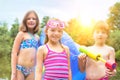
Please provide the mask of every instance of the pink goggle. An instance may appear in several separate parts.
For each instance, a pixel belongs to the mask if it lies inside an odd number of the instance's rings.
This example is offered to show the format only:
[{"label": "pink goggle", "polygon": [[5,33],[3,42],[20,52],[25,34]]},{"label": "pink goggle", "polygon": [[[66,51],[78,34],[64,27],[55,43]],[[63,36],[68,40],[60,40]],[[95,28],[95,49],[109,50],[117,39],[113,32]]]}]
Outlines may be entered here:
[{"label": "pink goggle", "polygon": [[49,27],[54,28],[59,27],[60,28],[64,28],[65,26],[64,22],[63,22],[59,20],[50,20],[48,21],[46,26]]}]

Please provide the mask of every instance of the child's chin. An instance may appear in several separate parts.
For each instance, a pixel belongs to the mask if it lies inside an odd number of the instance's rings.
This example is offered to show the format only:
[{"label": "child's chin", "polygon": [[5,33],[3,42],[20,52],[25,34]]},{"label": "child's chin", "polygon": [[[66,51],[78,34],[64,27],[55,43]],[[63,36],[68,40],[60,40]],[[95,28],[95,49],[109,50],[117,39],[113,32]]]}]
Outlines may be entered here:
[{"label": "child's chin", "polygon": [[53,43],[57,43],[59,41],[57,40],[52,40]]}]

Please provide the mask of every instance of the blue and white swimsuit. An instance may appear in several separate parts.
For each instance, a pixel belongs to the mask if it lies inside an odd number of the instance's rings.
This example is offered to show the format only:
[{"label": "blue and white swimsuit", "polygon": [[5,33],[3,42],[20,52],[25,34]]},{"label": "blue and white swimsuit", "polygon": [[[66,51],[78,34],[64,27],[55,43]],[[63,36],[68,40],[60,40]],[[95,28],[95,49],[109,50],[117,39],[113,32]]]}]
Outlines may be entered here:
[{"label": "blue and white swimsuit", "polygon": [[[22,41],[20,45],[20,51],[22,49],[31,48],[35,48],[37,51],[37,49],[39,46],[39,41],[37,40],[33,37],[31,39],[27,39]],[[16,69],[22,72],[24,75],[25,76],[29,75],[30,73],[34,71],[34,67],[30,68],[27,68],[21,65],[16,65]]]},{"label": "blue and white swimsuit", "polygon": [[39,42],[33,38],[31,39],[27,39],[23,41],[22,42],[20,46],[20,49],[29,48],[36,48],[36,50],[39,46]]}]

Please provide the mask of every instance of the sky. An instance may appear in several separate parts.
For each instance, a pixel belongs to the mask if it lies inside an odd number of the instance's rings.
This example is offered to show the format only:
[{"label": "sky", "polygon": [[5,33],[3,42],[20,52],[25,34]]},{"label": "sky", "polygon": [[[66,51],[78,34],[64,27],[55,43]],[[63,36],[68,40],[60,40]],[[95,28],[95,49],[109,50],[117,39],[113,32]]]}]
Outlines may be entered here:
[{"label": "sky", "polygon": [[82,19],[87,21],[88,20],[92,19],[99,20],[103,20],[107,19],[109,12],[109,8],[115,4],[116,2],[120,2],[120,0],[0,0],[0,22],[4,22],[4,21],[8,23],[8,24],[10,28],[12,23],[13,24],[15,19],[18,18],[20,23],[21,23],[24,16],[27,11],[31,10],[35,10],[37,13],[41,21],[44,16],[48,16],[58,18],[64,21],[68,21],[73,18],[77,18],[80,17]]}]

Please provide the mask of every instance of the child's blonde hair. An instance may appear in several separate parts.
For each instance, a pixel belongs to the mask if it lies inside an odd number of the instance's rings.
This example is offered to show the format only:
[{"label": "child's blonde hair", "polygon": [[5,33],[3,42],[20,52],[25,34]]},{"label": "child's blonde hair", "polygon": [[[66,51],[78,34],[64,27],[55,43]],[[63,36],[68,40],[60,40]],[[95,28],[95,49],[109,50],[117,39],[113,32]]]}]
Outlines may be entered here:
[{"label": "child's blonde hair", "polygon": [[26,22],[27,22],[27,18],[29,14],[34,13],[36,17],[36,27],[35,25],[33,33],[37,33],[39,30],[39,19],[37,13],[33,10],[31,10],[27,12],[23,19],[22,24],[19,28],[19,31],[28,32],[28,28]]}]

